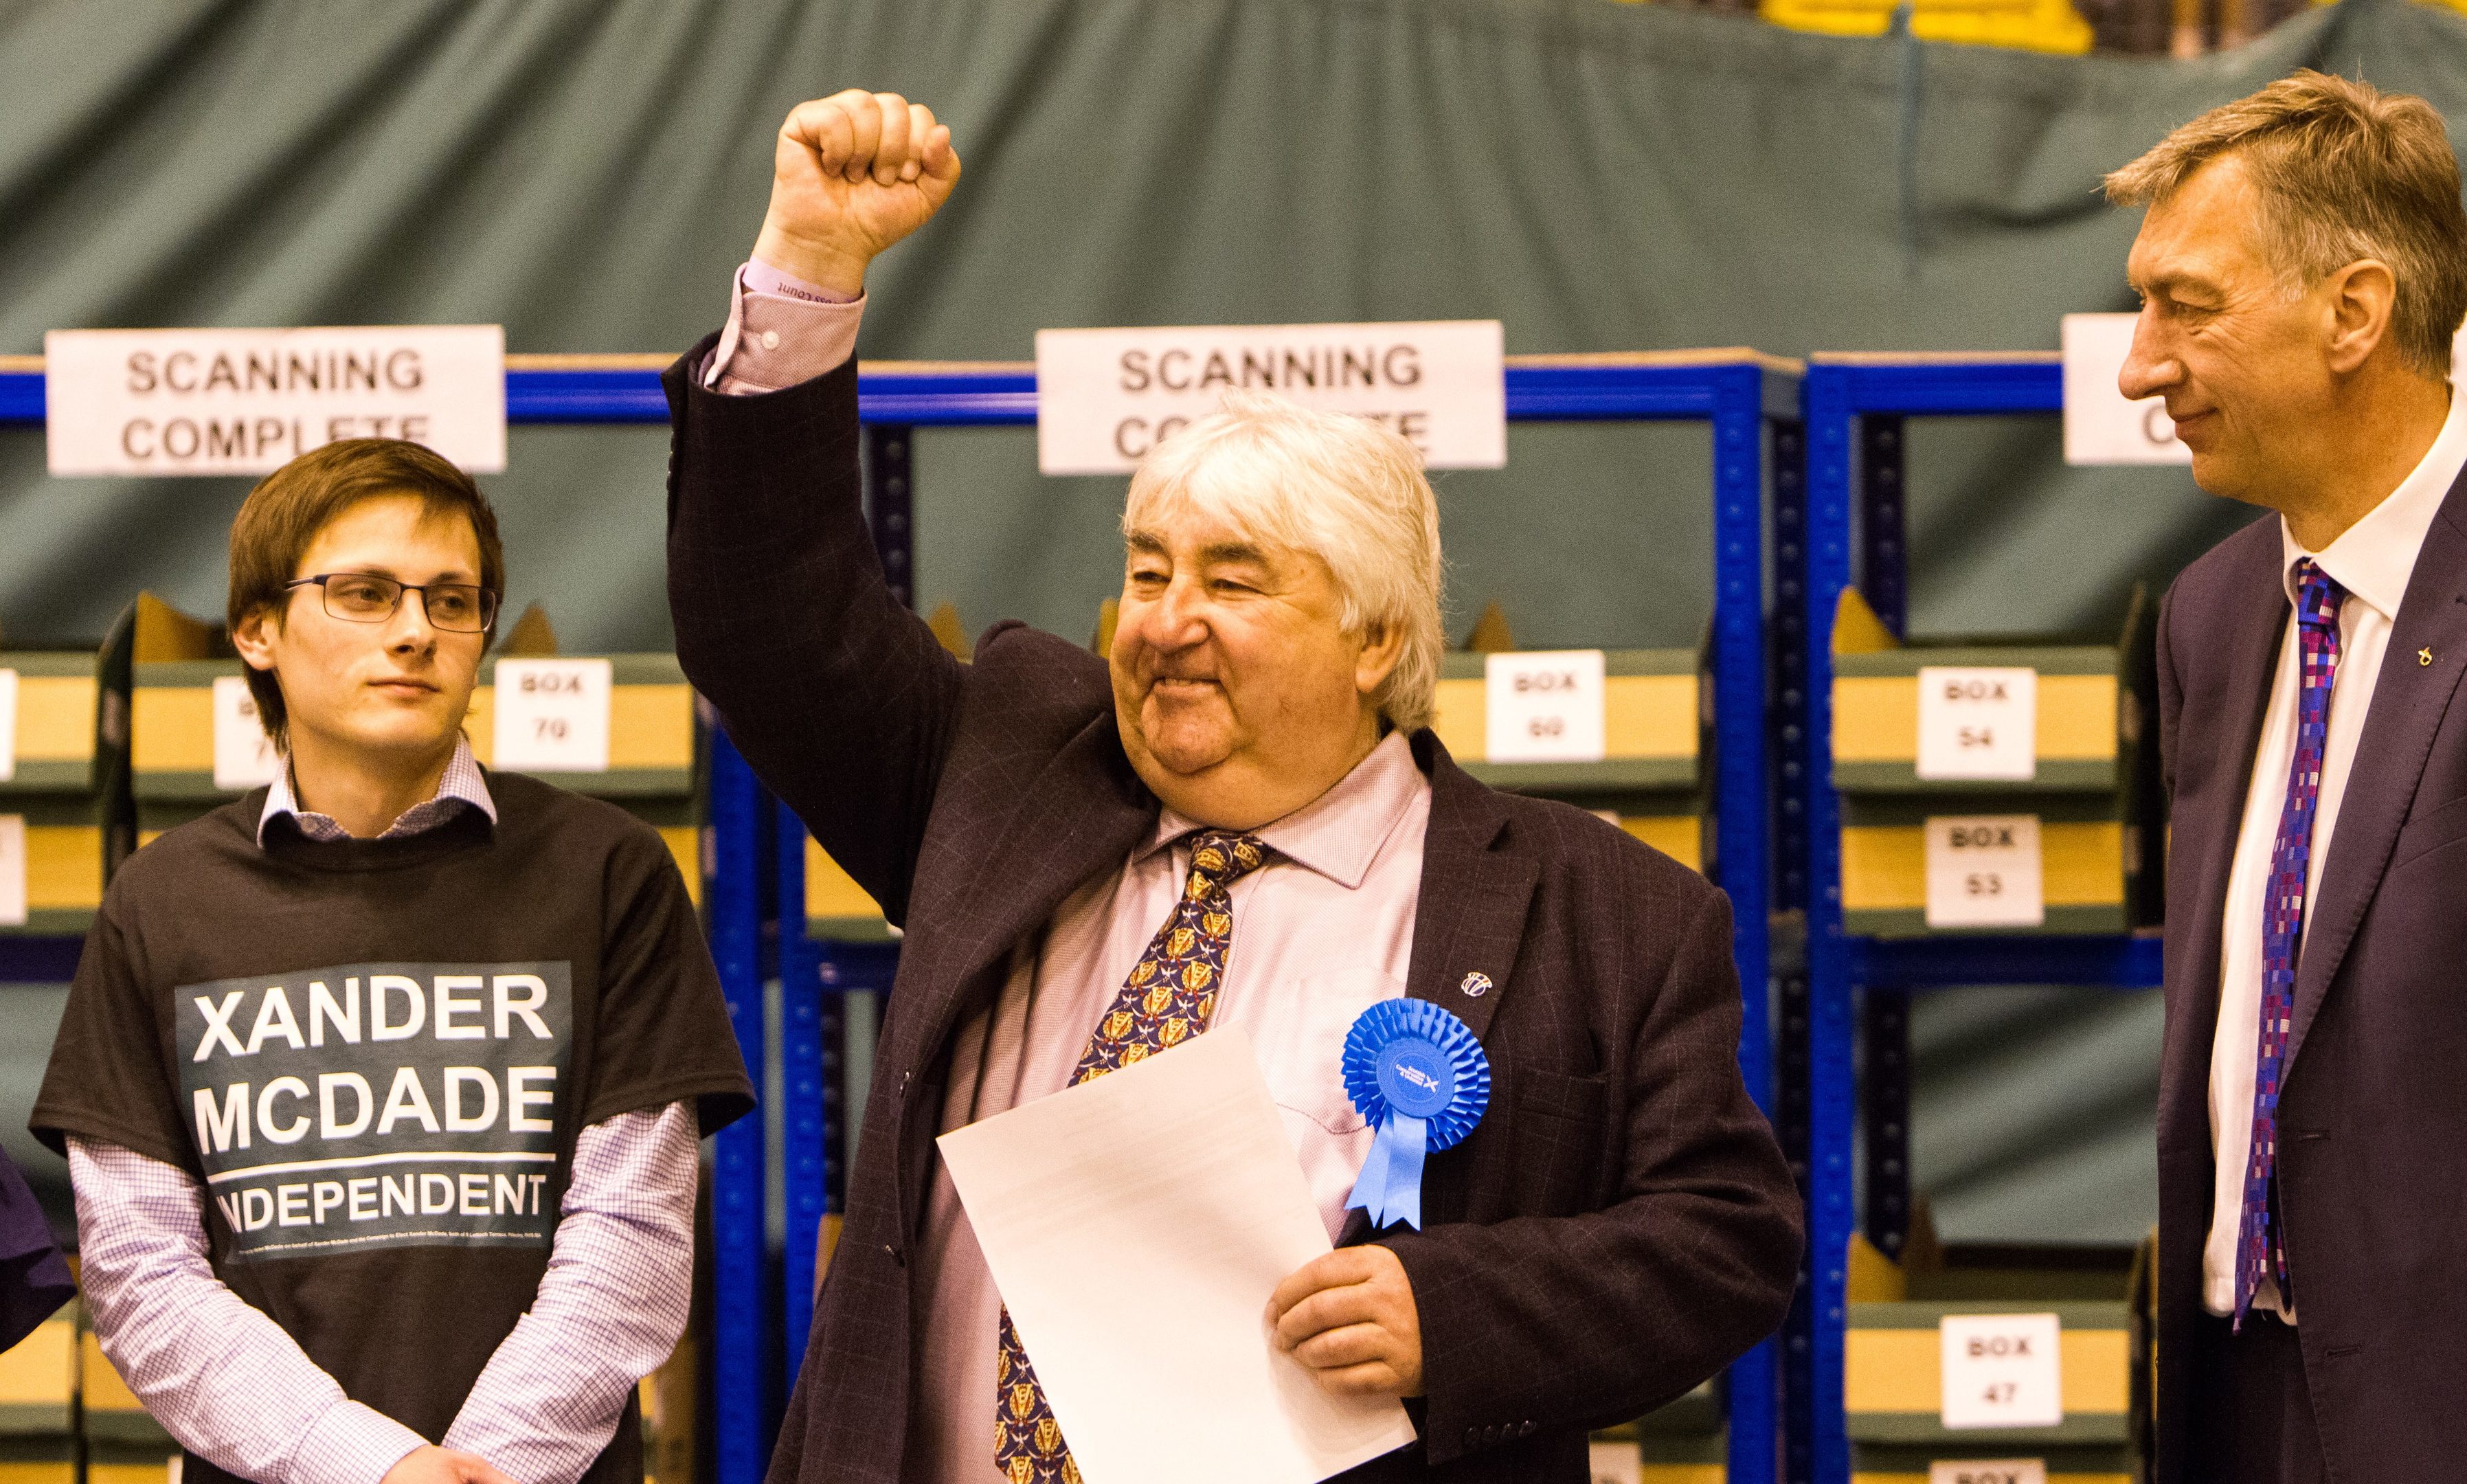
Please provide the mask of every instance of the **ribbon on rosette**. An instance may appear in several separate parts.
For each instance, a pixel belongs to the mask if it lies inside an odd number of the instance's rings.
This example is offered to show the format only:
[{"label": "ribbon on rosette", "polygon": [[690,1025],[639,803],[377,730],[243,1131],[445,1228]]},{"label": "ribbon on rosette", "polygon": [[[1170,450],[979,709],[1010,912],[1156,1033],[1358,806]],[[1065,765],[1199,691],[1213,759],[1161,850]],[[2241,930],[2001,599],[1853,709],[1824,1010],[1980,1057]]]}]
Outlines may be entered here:
[{"label": "ribbon on rosette", "polygon": [[1372,1146],[1347,1204],[1365,1209],[1375,1228],[1401,1221],[1419,1230],[1421,1223],[1420,1191],[1425,1155],[1451,1148],[1471,1131],[1487,1107],[1491,1076],[1485,1054],[1472,1031],[1455,1015],[1429,1001],[1402,997],[1374,1004],[1355,1019],[1347,1037],[1342,1062],[1344,1085],[1352,1103],[1375,1130]]}]

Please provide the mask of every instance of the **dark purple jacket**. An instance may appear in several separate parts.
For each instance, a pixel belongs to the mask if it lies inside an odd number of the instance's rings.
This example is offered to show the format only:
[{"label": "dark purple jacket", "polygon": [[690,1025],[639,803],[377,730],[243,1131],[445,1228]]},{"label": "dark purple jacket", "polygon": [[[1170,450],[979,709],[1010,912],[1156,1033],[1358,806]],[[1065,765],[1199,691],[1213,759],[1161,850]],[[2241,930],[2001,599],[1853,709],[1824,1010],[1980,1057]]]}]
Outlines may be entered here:
[{"label": "dark purple jacket", "polygon": [[[2373,695],[2302,945],[2279,1117],[2278,1192],[2305,1370],[2331,1477],[2357,1481],[2458,1477],[2459,1398],[2467,1394],[2467,706],[2457,705],[2467,643],[2467,478],[2447,494],[2417,559]],[[2286,618],[2278,520],[2262,518],[2222,543],[2182,574],[2162,606],[2158,637],[2162,752],[2174,806],[2167,872],[2166,1013],[2158,1128],[2160,1180],[2158,1444],[2161,1484],[2218,1479],[2202,1444],[2196,1396],[2221,1371],[2227,1328],[2202,1309],[2202,1257],[2214,1197],[2207,1084],[2218,1013],[2222,919],[2230,862]]]},{"label": "dark purple jacket", "polygon": [[[1418,1301],[1429,1396],[1415,1408],[1423,1442],[1347,1475],[1360,1480],[1568,1481],[1588,1478],[1585,1428],[1629,1418],[1684,1393],[1777,1328],[1791,1295],[1800,1241],[1798,1200],[1773,1133],[1746,1093],[1735,1060],[1741,1015],[1727,899],[1700,877],[1575,808],[1500,794],[1469,779],[1426,731],[1413,741],[1434,788],[1408,993],[1453,1010],[1483,1039],[1496,1078],[1489,1111],[1472,1135],[1427,1165],[1424,1230],[1376,1237],[1400,1256]],[[854,366],[780,393],[731,399],[688,385],[709,341],[667,375],[675,429],[670,480],[669,580],[680,660],[747,759],[906,933],[844,1221],[771,1472],[772,1484],[897,1480],[910,1404],[918,1274],[908,1263],[921,1220],[954,1030],[1000,989],[1013,947],[1036,933],[1074,889],[1120,864],[1155,826],[1160,804],[1133,773],[1117,733],[1105,663],[1080,646],[1009,623],[990,629],[963,667],[889,593],[861,511]],[[1497,987],[1476,996],[1459,988],[1476,970]],[[1344,1241],[1372,1240],[1358,1212]]]}]

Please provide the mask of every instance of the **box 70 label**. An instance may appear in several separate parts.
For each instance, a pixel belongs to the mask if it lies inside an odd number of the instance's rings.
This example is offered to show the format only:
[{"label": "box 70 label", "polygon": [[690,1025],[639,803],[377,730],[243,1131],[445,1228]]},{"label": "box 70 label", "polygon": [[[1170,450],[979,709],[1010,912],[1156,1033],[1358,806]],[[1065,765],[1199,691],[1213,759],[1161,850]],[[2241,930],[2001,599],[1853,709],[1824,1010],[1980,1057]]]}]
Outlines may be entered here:
[{"label": "box 70 label", "polygon": [[1989,1460],[1936,1460],[1930,1465],[1929,1484],[2048,1484],[2045,1461],[2038,1458]]},{"label": "box 70 label", "polygon": [[494,765],[509,770],[543,772],[604,772],[609,768],[610,716],[614,667],[608,659],[507,659],[497,662],[494,685]]}]

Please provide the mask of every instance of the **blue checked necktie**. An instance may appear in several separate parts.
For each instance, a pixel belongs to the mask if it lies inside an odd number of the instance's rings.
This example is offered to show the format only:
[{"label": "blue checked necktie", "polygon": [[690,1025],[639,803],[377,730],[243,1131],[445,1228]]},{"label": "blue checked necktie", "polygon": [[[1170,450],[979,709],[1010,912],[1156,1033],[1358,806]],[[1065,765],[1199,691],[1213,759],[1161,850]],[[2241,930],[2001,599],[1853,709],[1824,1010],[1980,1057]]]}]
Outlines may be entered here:
[{"label": "blue checked necktie", "polygon": [[2300,652],[2300,680],[2295,742],[2286,795],[2272,857],[2265,905],[2262,978],[2252,1128],[2237,1245],[2234,1324],[2239,1329],[2266,1272],[2274,1279],[2284,1303],[2293,1301],[2283,1239],[2272,1208],[2277,1133],[2276,1115],[2293,1016],[2296,974],[2302,934],[2312,840],[2321,778],[2328,716],[2340,655],[2340,614],[2346,591],[2308,558],[2296,564],[2296,614]]},{"label": "blue checked necktie", "polygon": [[[1272,851],[1254,836],[1211,830],[1193,835],[1190,870],[1184,891],[1098,1024],[1072,1078],[1074,1086],[1143,1060],[1209,1029],[1225,968],[1233,925],[1230,885],[1269,861]],[[995,1462],[1007,1484],[1079,1484],[1080,1476],[1006,1308],[1000,1319],[997,1365]]]}]

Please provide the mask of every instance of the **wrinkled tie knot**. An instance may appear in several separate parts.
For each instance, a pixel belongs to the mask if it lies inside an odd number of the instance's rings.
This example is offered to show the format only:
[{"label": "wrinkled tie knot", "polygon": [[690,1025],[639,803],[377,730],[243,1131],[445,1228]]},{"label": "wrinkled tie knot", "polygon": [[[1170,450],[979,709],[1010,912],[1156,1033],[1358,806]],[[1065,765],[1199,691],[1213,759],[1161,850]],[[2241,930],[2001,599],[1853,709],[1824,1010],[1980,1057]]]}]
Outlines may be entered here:
[{"label": "wrinkled tie knot", "polygon": [[2297,589],[2296,611],[2299,624],[2309,628],[2336,629],[2346,592],[2337,580],[2323,571],[2309,557],[2297,560],[2294,573]]},{"label": "wrinkled tie knot", "polygon": [[1211,830],[1193,835],[1188,895],[1196,898],[1209,891],[1227,887],[1234,881],[1267,863],[1272,851],[1255,835]]}]

